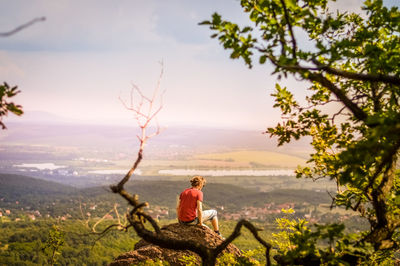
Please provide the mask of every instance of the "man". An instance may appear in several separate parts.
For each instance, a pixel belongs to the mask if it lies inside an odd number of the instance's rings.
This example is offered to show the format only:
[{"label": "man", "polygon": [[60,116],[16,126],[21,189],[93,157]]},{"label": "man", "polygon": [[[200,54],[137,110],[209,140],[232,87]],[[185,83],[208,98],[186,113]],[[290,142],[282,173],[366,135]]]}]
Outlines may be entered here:
[{"label": "man", "polygon": [[219,231],[218,219],[216,210],[210,210],[202,211],[203,194],[202,189],[206,184],[206,180],[201,176],[194,176],[190,181],[192,187],[185,190],[181,193],[177,205],[177,216],[180,223],[190,225],[194,225],[203,226],[203,222],[211,220],[212,225],[214,230],[218,235],[222,237]]}]

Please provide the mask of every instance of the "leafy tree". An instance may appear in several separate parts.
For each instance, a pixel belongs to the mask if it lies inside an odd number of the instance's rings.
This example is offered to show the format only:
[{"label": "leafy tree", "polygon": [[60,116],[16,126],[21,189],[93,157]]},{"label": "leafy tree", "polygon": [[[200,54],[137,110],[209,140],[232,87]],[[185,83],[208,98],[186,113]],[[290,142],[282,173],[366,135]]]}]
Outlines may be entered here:
[{"label": "leafy tree", "polygon": [[[388,8],[383,5],[382,0],[366,0],[362,7],[364,15],[341,11],[329,12],[327,0],[240,0],[241,5],[253,23],[251,27],[242,27],[232,22],[224,20],[218,13],[212,14],[212,20],[200,23],[209,26],[214,33],[212,37],[217,38],[224,48],[231,50],[231,59],[242,58],[247,66],[251,68],[256,59],[260,64],[271,63],[278,78],[291,76],[310,85],[304,103],[297,101],[292,91],[277,84],[275,94],[275,107],[280,107],[285,120],[267,131],[271,136],[276,136],[280,145],[305,136],[311,136],[313,151],[306,167],[299,167],[296,171],[298,177],[315,178],[329,178],[337,182],[337,193],[334,197],[333,205],[344,206],[357,212],[370,222],[370,230],[358,235],[357,242],[371,244],[376,252],[390,252],[398,248],[399,240],[396,236],[400,226],[400,180],[398,170],[398,157],[400,145],[400,13],[397,7]],[[306,41],[299,41],[299,35],[306,35]]]},{"label": "leafy tree", "polygon": [[[276,219],[280,232],[272,234],[273,238],[273,242],[278,248],[278,254],[274,257],[280,265],[296,265],[300,264],[309,265],[318,265],[322,263],[324,265],[344,265],[349,264],[353,265],[366,263],[365,258],[366,255],[372,256],[367,252],[371,252],[370,245],[366,246],[356,241],[357,234],[348,234],[344,235],[344,225],[335,223],[324,225],[314,224],[314,230],[308,226],[308,222],[304,219],[292,219],[288,216],[294,213],[293,209],[286,210],[282,209],[286,216],[281,218]],[[319,245],[318,242],[323,242],[325,245]],[[391,257],[386,260],[391,260]]]},{"label": "leafy tree", "polygon": [[61,254],[60,251],[61,247],[64,245],[65,241],[65,233],[61,231],[60,230],[57,226],[53,225],[52,229],[49,231],[49,235],[47,240],[43,248],[43,250],[48,252],[49,260],[49,265],[53,265],[56,263],[57,259],[56,255]]},{"label": "leafy tree", "polygon": [[23,113],[22,108],[20,105],[16,105],[14,102],[10,102],[9,99],[17,95],[17,94],[21,92],[18,90],[17,86],[11,87],[5,82],[4,81],[3,85],[0,85],[0,125],[2,129],[6,129],[6,127],[2,120],[4,116],[7,116],[9,112],[13,113],[17,115],[22,115]]}]

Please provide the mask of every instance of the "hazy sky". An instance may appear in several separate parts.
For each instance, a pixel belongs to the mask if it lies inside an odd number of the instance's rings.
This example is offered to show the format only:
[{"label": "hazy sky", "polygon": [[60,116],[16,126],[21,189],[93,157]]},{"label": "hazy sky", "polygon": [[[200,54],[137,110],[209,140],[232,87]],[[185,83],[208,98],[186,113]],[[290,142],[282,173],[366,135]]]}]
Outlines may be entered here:
[{"label": "hazy sky", "polygon": [[[117,1],[103,0],[29,0],[0,0],[0,32],[5,32],[36,17],[46,16],[46,21],[38,23],[10,37],[0,39],[0,78],[12,85],[18,85],[23,92],[14,100],[23,105],[26,113],[33,111],[45,111],[64,117],[99,123],[133,123],[132,114],[123,107],[117,97],[128,97],[133,82],[147,94],[151,93],[157,81],[160,70],[159,60],[163,60],[165,66],[161,87],[166,90],[163,111],[160,115],[160,123],[165,126],[179,124],[214,126],[230,126],[263,130],[266,126],[275,124],[280,118],[279,111],[272,108],[273,100],[270,95],[273,91],[275,78],[270,76],[271,66],[255,67],[250,71],[241,61],[229,59],[229,53],[222,48],[215,39],[209,37],[211,33],[207,27],[197,25],[201,21],[208,19],[215,10],[225,18],[245,24],[249,24],[237,0],[157,0],[151,1],[121,0]],[[355,10],[359,8],[361,0],[339,0],[335,6]],[[286,84],[300,90],[307,86],[289,79]],[[385,4],[399,5],[399,0],[385,1]]]}]

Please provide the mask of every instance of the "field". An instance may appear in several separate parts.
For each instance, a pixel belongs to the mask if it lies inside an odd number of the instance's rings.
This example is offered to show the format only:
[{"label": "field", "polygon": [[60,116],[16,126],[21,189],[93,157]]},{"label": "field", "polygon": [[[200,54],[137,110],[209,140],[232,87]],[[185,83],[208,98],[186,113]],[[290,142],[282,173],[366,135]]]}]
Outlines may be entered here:
[{"label": "field", "polygon": [[[306,161],[304,158],[292,155],[281,153],[268,151],[248,150],[237,150],[237,151],[206,153],[194,153],[183,158],[163,160],[157,159],[144,159],[140,166],[143,175],[160,175],[159,170],[187,169],[206,170],[244,170],[251,169],[255,170],[274,169],[295,169],[300,165],[305,165]],[[117,161],[112,161],[112,165],[108,165],[103,169],[121,169],[129,167],[133,161],[125,160],[119,160]]]},{"label": "field", "polygon": [[228,165],[234,166],[236,162],[236,164],[245,165],[248,167],[263,168],[267,169],[276,168],[286,168],[292,169],[297,167],[298,165],[305,164],[306,160],[303,158],[298,157],[281,153],[267,151],[247,150],[241,150],[239,151],[233,151],[229,152],[221,153],[199,154],[194,156],[195,159],[206,161],[208,164],[214,161],[220,161],[224,162]]}]

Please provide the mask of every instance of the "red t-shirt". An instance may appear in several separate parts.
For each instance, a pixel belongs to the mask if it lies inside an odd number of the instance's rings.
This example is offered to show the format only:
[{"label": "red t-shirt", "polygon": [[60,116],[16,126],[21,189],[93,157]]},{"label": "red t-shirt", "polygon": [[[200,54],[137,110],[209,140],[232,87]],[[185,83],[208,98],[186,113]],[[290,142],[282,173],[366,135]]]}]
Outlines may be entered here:
[{"label": "red t-shirt", "polygon": [[203,199],[203,192],[195,188],[189,188],[185,190],[180,194],[180,201],[178,219],[181,221],[187,222],[192,221],[197,217],[197,200],[201,201],[202,203]]}]

